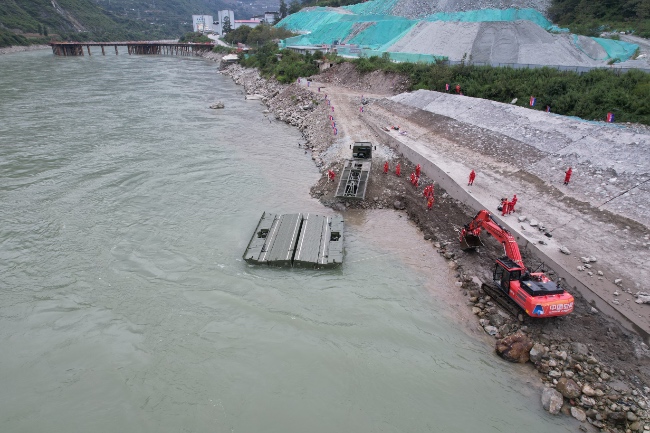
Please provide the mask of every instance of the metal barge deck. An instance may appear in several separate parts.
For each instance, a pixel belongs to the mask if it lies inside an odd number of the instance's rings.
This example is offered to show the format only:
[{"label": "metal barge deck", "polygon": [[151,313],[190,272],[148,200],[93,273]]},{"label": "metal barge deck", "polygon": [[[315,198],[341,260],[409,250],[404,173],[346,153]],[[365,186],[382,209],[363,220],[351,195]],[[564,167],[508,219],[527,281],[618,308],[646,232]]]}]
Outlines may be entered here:
[{"label": "metal barge deck", "polygon": [[285,266],[323,268],[339,266],[342,262],[343,256],[343,232],[344,222],[341,217],[330,217],[307,213],[287,214],[281,215],[264,212],[248,245],[243,257],[248,263],[276,266]]}]

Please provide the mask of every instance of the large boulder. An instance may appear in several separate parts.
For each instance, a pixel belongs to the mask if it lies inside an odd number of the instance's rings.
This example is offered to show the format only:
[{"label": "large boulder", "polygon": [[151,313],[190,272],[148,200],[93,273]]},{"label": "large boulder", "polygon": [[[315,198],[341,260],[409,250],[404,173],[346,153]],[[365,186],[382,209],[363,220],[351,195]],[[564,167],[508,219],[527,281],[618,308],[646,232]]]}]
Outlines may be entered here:
[{"label": "large boulder", "polygon": [[552,388],[545,388],[542,394],[541,400],[544,409],[550,413],[554,415],[558,414],[563,404],[563,396],[556,390]]},{"label": "large boulder", "polygon": [[547,352],[547,350],[544,345],[537,343],[536,342],[529,352],[529,357],[531,362],[535,363],[539,362],[546,356]]},{"label": "large boulder", "polygon": [[533,346],[533,342],[524,333],[518,332],[496,341],[496,351],[499,356],[511,362],[522,363],[529,361],[529,353]]},{"label": "large boulder", "polygon": [[556,386],[557,391],[561,393],[565,397],[569,399],[573,399],[578,398],[581,394],[581,389],[574,380],[562,377],[558,379]]},{"label": "large boulder", "polygon": [[583,422],[586,420],[586,416],[585,412],[581,409],[576,407],[571,407],[570,412],[572,416],[576,419],[581,422]]}]

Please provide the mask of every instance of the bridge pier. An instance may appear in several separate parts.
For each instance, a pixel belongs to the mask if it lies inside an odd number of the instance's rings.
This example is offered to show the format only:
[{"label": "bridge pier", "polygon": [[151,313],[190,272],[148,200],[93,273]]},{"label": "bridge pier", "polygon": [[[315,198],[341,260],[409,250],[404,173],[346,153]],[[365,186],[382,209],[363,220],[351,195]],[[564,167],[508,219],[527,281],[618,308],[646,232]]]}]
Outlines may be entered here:
[{"label": "bridge pier", "polygon": [[102,51],[102,55],[106,55],[105,47],[113,45],[115,49],[115,55],[119,54],[118,46],[126,46],[129,55],[137,54],[140,55],[162,55],[160,54],[187,56],[196,56],[203,52],[210,50],[214,47],[214,44],[167,43],[163,42],[159,43],[153,42],[54,42],[50,43],[54,55],[61,56],[84,56],[84,44],[89,57],[92,55],[91,46],[99,46]]}]

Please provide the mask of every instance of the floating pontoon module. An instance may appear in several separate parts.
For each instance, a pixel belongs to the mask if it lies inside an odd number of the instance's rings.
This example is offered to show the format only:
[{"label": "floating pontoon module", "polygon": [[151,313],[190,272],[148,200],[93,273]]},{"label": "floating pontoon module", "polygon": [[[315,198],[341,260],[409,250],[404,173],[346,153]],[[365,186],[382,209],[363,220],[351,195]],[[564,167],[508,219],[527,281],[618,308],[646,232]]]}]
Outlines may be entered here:
[{"label": "floating pontoon module", "polygon": [[343,256],[343,227],[344,223],[342,217],[330,217],[307,213],[278,215],[264,212],[243,257],[245,261],[255,264],[264,264],[276,266],[315,267],[333,267],[341,264]]},{"label": "floating pontoon module", "polygon": [[351,160],[344,161],[345,162],[335,196],[345,198],[353,198],[364,199],[371,167],[371,161]]}]

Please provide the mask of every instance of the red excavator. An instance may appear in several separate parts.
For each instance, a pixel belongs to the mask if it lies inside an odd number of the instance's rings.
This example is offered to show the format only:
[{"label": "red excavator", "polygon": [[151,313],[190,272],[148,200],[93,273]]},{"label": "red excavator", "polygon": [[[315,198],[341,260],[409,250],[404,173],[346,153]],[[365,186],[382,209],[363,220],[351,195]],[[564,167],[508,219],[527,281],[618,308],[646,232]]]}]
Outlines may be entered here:
[{"label": "red excavator", "polygon": [[552,281],[542,272],[529,272],[524,265],[516,240],[510,233],[496,222],[490,212],[486,210],[481,210],[472,221],[461,230],[460,235],[461,248],[465,250],[474,249],[481,244],[479,236],[484,229],[503,245],[506,257],[497,259],[493,275],[493,282],[487,286],[506,294],[531,317],[544,317],[563,316],[572,312],[574,307],[574,297]]}]

